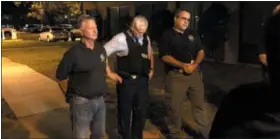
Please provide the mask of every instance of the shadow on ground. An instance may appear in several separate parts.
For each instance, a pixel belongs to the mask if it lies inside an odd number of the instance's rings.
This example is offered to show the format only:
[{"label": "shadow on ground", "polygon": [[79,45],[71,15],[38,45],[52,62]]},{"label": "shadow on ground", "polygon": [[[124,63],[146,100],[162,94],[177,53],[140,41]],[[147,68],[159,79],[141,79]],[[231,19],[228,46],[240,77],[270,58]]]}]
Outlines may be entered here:
[{"label": "shadow on ground", "polygon": [[[147,118],[151,121],[152,124],[156,126],[161,133],[163,135],[167,135],[169,132],[167,124],[167,120],[168,108],[164,100],[166,100],[165,99],[164,95],[156,95],[151,98],[151,100],[150,105],[147,110],[148,112]],[[220,103],[226,92],[221,90],[217,87],[213,86],[211,86],[210,91],[208,89],[208,92],[206,96],[206,107],[205,107],[209,124],[209,128],[211,127],[213,118]],[[182,118],[183,122],[182,129],[188,136],[194,136],[196,133],[197,126],[194,121],[193,114],[190,102],[186,99],[182,105],[182,109],[183,113]]]},{"label": "shadow on ground", "polygon": [[20,123],[15,114],[10,107],[3,98],[2,100],[1,98],[1,107],[2,111],[1,115],[2,123],[2,134],[1,134],[3,139],[25,139],[29,137],[29,133],[27,129]]},{"label": "shadow on ground", "polygon": [[[57,110],[48,112],[40,114],[35,117],[32,118],[33,121],[38,120],[36,127],[38,131],[46,135],[48,139],[67,139],[71,138],[71,132],[72,134],[71,127],[70,116],[69,109],[67,108]],[[115,139],[117,135],[116,128],[116,111],[115,104],[108,104],[107,102],[106,128],[107,136],[111,139]]]}]

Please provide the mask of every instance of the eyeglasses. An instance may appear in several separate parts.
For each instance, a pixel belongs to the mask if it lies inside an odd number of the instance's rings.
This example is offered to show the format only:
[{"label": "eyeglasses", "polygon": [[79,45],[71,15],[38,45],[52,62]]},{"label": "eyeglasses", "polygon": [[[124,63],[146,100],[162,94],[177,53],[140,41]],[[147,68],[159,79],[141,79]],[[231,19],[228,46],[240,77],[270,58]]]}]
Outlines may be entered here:
[{"label": "eyeglasses", "polygon": [[187,21],[190,21],[190,18],[184,17],[178,17],[179,19]]}]

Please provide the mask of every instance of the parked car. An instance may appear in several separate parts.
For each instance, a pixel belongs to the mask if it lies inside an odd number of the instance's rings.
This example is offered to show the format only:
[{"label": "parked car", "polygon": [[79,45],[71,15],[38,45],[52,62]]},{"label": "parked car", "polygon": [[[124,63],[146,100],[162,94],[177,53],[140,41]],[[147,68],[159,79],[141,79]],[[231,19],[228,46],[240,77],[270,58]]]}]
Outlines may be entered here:
[{"label": "parked car", "polygon": [[15,29],[18,31],[23,31],[24,26],[22,25],[17,25],[16,27],[15,25]]},{"label": "parked car", "polygon": [[1,34],[1,38],[2,40],[7,39],[16,39],[16,35],[17,33],[16,29],[8,27],[4,27],[0,30],[2,31]]},{"label": "parked car", "polygon": [[14,26],[9,24],[4,24],[6,25],[1,25],[2,28],[13,28],[14,30]]},{"label": "parked car", "polygon": [[42,33],[39,34],[39,41],[46,41],[48,42],[62,40],[67,41],[69,40],[69,36],[67,31],[65,29],[57,27],[48,27],[44,29]]},{"label": "parked car", "polygon": [[69,33],[69,37],[70,37],[72,41],[74,41],[78,38],[81,38],[82,36],[82,34],[80,30],[78,29],[72,29]]},{"label": "parked car", "polygon": [[61,27],[67,30],[67,31],[71,31],[73,28],[74,27],[70,24],[61,24],[57,26],[60,27]]},{"label": "parked car", "polygon": [[23,31],[28,32],[34,33],[39,30],[42,26],[41,24],[26,24],[24,28],[23,26]]}]

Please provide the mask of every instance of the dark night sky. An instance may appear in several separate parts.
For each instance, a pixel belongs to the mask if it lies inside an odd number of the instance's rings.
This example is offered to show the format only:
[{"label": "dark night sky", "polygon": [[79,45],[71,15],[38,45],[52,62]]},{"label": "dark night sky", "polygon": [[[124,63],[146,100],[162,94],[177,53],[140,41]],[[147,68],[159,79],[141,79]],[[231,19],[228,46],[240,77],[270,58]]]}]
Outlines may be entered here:
[{"label": "dark night sky", "polygon": [[13,2],[9,1],[3,1],[1,2],[2,8],[1,6],[2,12],[1,10],[2,14],[12,14],[16,7]]},{"label": "dark night sky", "polygon": [[2,1],[1,4],[2,8],[1,6],[2,12],[1,10],[2,14],[12,14],[14,15],[27,14],[28,10],[28,8],[21,5],[22,6],[17,7],[15,6],[13,1]]}]

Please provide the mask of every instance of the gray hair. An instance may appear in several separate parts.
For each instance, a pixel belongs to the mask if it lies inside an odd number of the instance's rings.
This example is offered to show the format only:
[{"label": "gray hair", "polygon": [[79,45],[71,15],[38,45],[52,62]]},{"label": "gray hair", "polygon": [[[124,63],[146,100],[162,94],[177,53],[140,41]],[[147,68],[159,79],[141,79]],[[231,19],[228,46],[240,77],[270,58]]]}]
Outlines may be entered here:
[{"label": "gray hair", "polygon": [[82,23],[87,20],[94,20],[95,22],[95,18],[89,15],[82,15],[78,17],[77,22],[77,28],[81,28]]},{"label": "gray hair", "polygon": [[139,16],[135,16],[132,21],[131,26],[131,28],[137,28],[137,23],[141,22],[144,23],[145,23],[145,24],[148,29],[148,21],[144,16],[138,15]]}]

